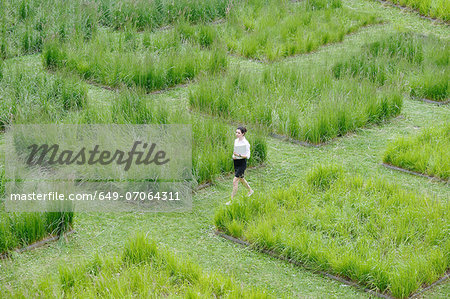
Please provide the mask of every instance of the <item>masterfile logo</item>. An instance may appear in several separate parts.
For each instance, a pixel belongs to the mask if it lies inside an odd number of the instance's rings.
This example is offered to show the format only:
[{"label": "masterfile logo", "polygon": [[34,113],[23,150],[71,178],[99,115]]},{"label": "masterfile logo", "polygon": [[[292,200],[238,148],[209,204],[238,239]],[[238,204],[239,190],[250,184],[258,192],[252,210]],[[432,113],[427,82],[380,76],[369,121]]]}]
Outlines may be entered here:
[{"label": "masterfile logo", "polygon": [[6,184],[6,207],[11,211],[58,211],[64,209],[87,211],[152,211],[190,209],[192,173],[191,125],[69,125],[45,124],[47,125],[14,125],[9,127],[5,135],[6,144],[4,148],[6,160],[5,168]]},{"label": "masterfile logo", "polygon": [[[62,165],[69,165],[74,164],[81,165],[85,164],[92,165],[100,164],[101,165],[107,165],[115,162],[118,165],[124,165],[124,170],[128,172],[134,160],[136,166],[141,164],[146,165],[153,163],[157,165],[163,165],[170,161],[170,159],[166,158],[166,152],[162,150],[158,151],[153,155],[157,143],[153,143],[149,145],[140,141],[135,141],[130,151],[128,152],[117,150],[113,153],[106,149],[102,151],[99,150],[100,145],[96,144],[92,150],[86,150],[86,147],[82,147],[79,152],[75,153],[71,150],[64,150],[60,151],[60,146],[57,144],[50,145],[46,144],[39,145],[33,144],[27,148],[32,151],[26,160],[27,165],[31,166],[40,165],[44,165],[44,161],[46,160],[48,165],[53,165],[57,164]],[[138,147],[142,144],[142,151],[138,150]],[[45,158],[49,155],[48,159]],[[135,162],[134,156],[136,156]]]}]

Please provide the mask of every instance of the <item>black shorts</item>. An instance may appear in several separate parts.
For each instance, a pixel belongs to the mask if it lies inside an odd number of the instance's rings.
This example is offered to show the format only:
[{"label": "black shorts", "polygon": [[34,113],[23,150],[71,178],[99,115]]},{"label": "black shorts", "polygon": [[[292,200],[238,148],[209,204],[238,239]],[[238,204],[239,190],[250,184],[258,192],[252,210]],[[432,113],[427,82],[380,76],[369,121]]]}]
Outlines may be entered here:
[{"label": "black shorts", "polygon": [[244,172],[246,169],[247,165],[246,160],[248,159],[234,159],[235,177],[239,178],[243,178],[244,176]]}]

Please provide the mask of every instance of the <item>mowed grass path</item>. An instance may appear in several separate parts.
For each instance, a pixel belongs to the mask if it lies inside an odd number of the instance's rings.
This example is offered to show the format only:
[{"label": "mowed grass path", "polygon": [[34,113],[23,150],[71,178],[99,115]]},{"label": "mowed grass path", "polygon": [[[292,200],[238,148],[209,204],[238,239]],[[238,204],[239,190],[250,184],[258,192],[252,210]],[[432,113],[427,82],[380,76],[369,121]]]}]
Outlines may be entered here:
[{"label": "mowed grass path", "polygon": [[[90,259],[96,252],[107,254],[124,247],[126,237],[137,231],[147,234],[158,242],[182,255],[187,255],[207,270],[221,269],[224,274],[233,273],[237,279],[245,285],[252,285],[266,288],[278,297],[286,294],[296,297],[368,298],[367,294],[314,274],[303,269],[256,252],[251,251],[217,237],[212,232],[214,215],[217,207],[227,201],[231,190],[231,176],[210,188],[205,189],[194,196],[194,207],[190,213],[144,214],[77,214],[75,220],[76,233],[69,242],[61,241],[28,253],[14,255],[12,261],[0,261],[0,291],[9,286],[21,287],[26,281],[32,281],[44,275],[55,275],[59,263],[76,263],[83,259]],[[448,200],[450,193],[448,186],[425,179],[386,169],[379,165],[388,142],[400,135],[411,133],[435,121],[450,121],[450,110],[449,106],[439,107],[412,100],[405,100],[402,112],[399,117],[381,125],[359,130],[354,134],[348,135],[320,148],[307,148],[274,139],[269,139],[268,160],[264,168],[248,171],[247,176],[252,187],[259,193],[274,187],[287,186],[292,182],[303,177],[309,168],[322,161],[331,161],[345,166],[366,177],[382,177],[395,182],[410,190],[429,194],[443,200]],[[385,12],[388,19],[396,20],[395,25],[386,25],[367,28],[345,39],[342,43],[319,49],[317,53],[290,58],[300,63],[322,63],[324,57],[331,57],[340,51],[353,49],[375,35],[381,35],[395,26],[407,26],[426,34],[432,32],[442,37],[449,36],[448,29],[413,16],[366,1],[344,1],[353,7]],[[187,96],[184,89],[178,88],[154,97],[175,105],[185,106]],[[426,293],[426,298],[445,298],[450,292],[450,286],[448,282]],[[92,87],[89,91],[100,105],[107,105],[107,91]],[[232,63],[239,63],[251,67],[259,66],[243,59],[234,59]],[[40,56],[24,58],[29,61],[34,59],[40,61]],[[241,187],[240,194],[245,194]]]}]

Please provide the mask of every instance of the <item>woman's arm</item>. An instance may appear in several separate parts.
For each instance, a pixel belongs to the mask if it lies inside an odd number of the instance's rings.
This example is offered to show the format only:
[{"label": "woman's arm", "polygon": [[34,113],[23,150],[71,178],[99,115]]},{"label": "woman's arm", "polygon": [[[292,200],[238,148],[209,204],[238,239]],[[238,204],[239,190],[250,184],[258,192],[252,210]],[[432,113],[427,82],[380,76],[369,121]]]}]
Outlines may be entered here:
[{"label": "woman's arm", "polygon": [[250,149],[250,145],[248,141],[246,143],[246,151],[245,158],[248,159],[250,158],[250,153],[251,153]]}]

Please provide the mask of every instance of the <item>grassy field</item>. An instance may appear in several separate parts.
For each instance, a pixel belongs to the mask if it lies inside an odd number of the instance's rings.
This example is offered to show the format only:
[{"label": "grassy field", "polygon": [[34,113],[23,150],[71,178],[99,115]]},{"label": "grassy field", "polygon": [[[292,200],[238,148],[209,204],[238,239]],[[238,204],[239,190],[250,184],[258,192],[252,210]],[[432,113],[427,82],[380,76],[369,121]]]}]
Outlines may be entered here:
[{"label": "grassy field", "polygon": [[231,1],[223,0],[170,1],[166,0],[156,1],[124,1],[98,0],[86,2],[74,1],[42,0],[24,0],[16,1],[6,0],[0,2],[0,29],[0,58],[4,59],[26,54],[40,52],[45,42],[49,39],[69,40],[73,38],[81,38],[87,41],[94,36],[99,29],[105,26],[116,29],[133,28],[137,30],[152,30],[172,24],[180,19],[193,23],[202,23],[209,22],[225,17],[232,7]]},{"label": "grassy field", "polygon": [[[275,1],[252,1],[234,6],[224,24],[219,26],[210,24],[190,25],[189,20],[179,19],[170,30],[153,32],[149,30],[137,33],[145,26],[136,25],[132,18],[134,26],[128,27],[122,32],[112,34],[98,30],[87,43],[84,36],[72,37],[69,41],[57,38],[44,44],[43,49],[44,64],[49,69],[64,68],[80,75],[85,79],[113,87],[120,85],[141,87],[148,91],[162,89],[183,83],[196,77],[202,72],[212,75],[226,69],[227,61],[225,50],[242,55],[246,57],[272,61],[284,57],[314,51],[321,45],[342,41],[345,35],[353,32],[363,26],[381,22],[376,16],[354,12],[343,7],[341,1],[311,1],[299,4],[279,0]],[[272,26],[281,22],[282,26]],[[278,28],[276,32],[272,28]]]},{"label": "grassy field", "polygon": [[231,11],[223,30],[221,34],[229,51],[245,57],[265,61],[274,61],[284,57],[315,51],[323,45],[342,41],[345,35],[352,33],[364,26],[380,23],[382,19],[373,14],[368,13],[356,12],[342,5],[342,0],[317,0],[299,1],[271,0],[269,1],[248,1],[248,5],[238,5]]},{"label": "grassy field", "polygon": [[408,170],[428,175],[437,177],[443,180],[448,180],[450,176],[450,156],[449,152],[450,144],[450,123],[445,123],[441,126],[424,128],[420,133],[405,137],[400,137],[389,145],[383,157],[383,162],[392,165]]},{"label": "grassy field", "polygon": [[436,101],[447,101],[450,95],[449,86],[450,74],[449,67],[450,45],[447,40],[440,40],[433,36],[422,36],[408,32],[391,35],[380,40],[363,46],[360,53],[345,59],[335,64],[332,68],[333,73],[336,78],[350,77],[359,78],[366,78],[377,84],[395,86],[399,89],[410,93],[411,97]]},{"label": "grassy field", "polygon": [[312,143],[321,143],[368,125],[390,118],[399,114],[402,104],[402,96],[398,91],[410,93],[412,97],[426,98],[438,101],[448,100],[449,91],[448,84],[450,74],[448,66],[448,42],[433,38],[420,38],[410,33],[396,33],[391,36],[362,46],[359,54],[347,54],[330,68],[299,66],[292,63],[265,67],[261,70],[236,69],[226,75],[202,81],[193,87],[189,97],[191,106],[196,110],[230,119],[234,119],[259,124],[269,129],[269,131]]},{"label": "grassy field", "polygon": [[87,86],[84,84],[74,79],[51,76],[42,70],[38,70],[9,63],[5,63],[1,70],[0,83],[0,88],[2,91],[2,100],[0,103],[0,129],[4,129],[8,125],[12,123],[44,123],[59,122],[71,111],[76,111],[87,107]]},{"label": "grassy field", "polygon": [[388,0],[388,1],[399,5],[408,7],[413,9],[417,11],[422,15],[435,18],[441,19],[447,22],[450,21],[450,3],[445,0]]},{"label": "grassy field", "polygon": [[[276,297],[315,298],[370,298],[367,293],[259,252],[245,248],[218,237],[213,233],[215,215],[230,198],[232,177],[221,171],[215,178],[212,186],[194,193],[192,211],[180,213],[80,213],[74,216],[75,235],[24,254],[11,253],[11,259],[0,261],[0,297],[23,297],[41,291],[52,296],[87,294],[81,289],[91,292],[103,292],[107,289],[99,284],[102,280],[119,292],[142,291],[141,281],[151,279],[157,293],[159,285],[186,294],[199,291],[207,297],[218,295],[211,285],[192,283],[175,273],[148,278],[148,271],[166,269],[164,265],[151,263],[132,264],[124,261],[124,248],[129,248],[128,237],[140,232],[157,242],[160,255],[168,247],[178,257],[188,258],[208,273],[220,272],[223,277],[235,277],[229,291],[242,298],[242,293],[253,288],[267,291],[267,295]],[[365,104],[363,94],[373,95],[396,94],[401,103],[401,110],[352,130],[318,148],[306,147],[267,136],[262,152],[265,157],[264,166],[246,171],[246,177],[255,192],[254,197],[262,198],[281,188],[288,189],[299,181],[308,181],[307,173],[318,164],[338,164],[351,171],[349,177],[359,177],[362,182],[388,181],[405,194],[416,200],[419,195],[438,205],[448,207],[449,188],[442,183],[384,168],[380,164],[389,145],[401,136],[415,135],[420,128],[429,127],[431,123],[444,124],[450,121],[449,106],[436,106],[411,99],[412,81],[386,81],[382,85],[366,77],[345,75],[342,79],[335,78],[331,67],[350,57],[361,55],[361,50],[371,44],[400,32],[411,31],[416,35],[434,36],[444,44],[450,39],[448,27],[373,1],[359,0],[341,0],[342,7],[357,14],[381,16],[386,22],[371,26],[364,26],[343,37],[339,43],[328,43],[310,54],[287,57],[269,66],[239,55],[226,55],[228,72],[225,77],[235,74],[254,80],[247,72],[260,80],[265,72],[273,76],[278,74],[266,69],[291,72],[305,84],[292,85],[306,93],[308,83],[316,87],[326,83],[313,81],[314,76],[323,76],[332,83],[330,92],[352,91],[346,103]],[[225,125],[222,120],[189,110],[192,92],[211,79],[211,75],[201,73],[193,80],[189,80],[189,87],[179,85],[159,93],[148,94],[144,91],[117,84],[117,92],[77,77],[68,80],[87,90],[87,103],[80,109],[58,110],[57,123],[103,123],[114,122],[125,123],[198,122],[197,139],[211,141],[211,132],[221,131],[208,149],[218,157],[227,157],[236,124],[251,124],[248,137],[253,148],[260,131],[267,131],[268,127],[250,119],[229,117]],[[143,47],[143,39],[174,33],[183,45],[190,45],[206,52],[216,47],[227,47],[213,42],[226,26],[226,20],[209,24],[203,22],[216,21],[224,17],[214,13],[202,20],[184,20],[180,23],[169,21],[154,27],[145,25],[138,29],[137,21],[119,25],[93,22],[89,24],[83,47],[99,37],[124,38],[124,53],[136,46]],[[395,289],[396,294],[403,294],[416,287],[418,281],[429,281],[438,276],[438,268],[449,267],[440,258],[438,245],[431,255],[437,262],[423,271],[407,275],[408,263],[399,266],[397,281],[408,281],[412,284]],[[44,55],[34,54],[27,56],[5,60],[2,68],[7,75],[11,66],[23,69],[30,68],[37,72],[43,70]],[[424,298],[446,298],[450,290],[450,284],[446,282],[424,293]],[[266,95],[284,95],[282,82],[278,82]],[[56,43],[69,43],[82,34],[68,29],[66,41],[52,41]],[[404,236],[410,236],[410,229],[421,229],[426,226],[407,225],[404,234],[398,232],[400,244]],[[422,236],[426,240],[438,240],[441,231],[429,227],[430,235]],[[59,68],[48,72],[53,79],[68,76],[65,70]],[[298,107],[286,105],[278,110],[286,115],[297,113]],[[212,162],[214,169],[222,169],[231,162],[223,158],[224,163]],[[99,263],[106,271],[96,275],[90,272]],[[245,191],[240,187],[237,201],[246,203]],[[97,2],[88,2],[84,7],[91,7],[97,19]],[[415,257],[410,260],[425,266],[427,258]],[[402,60],[399,66],[407,70],[414,65]],[[373,283],[375,278],[363,275],[362,282]],[[140,256],[145,255],[147,245],[134,252]],[[139,284],[131,285],[121,277],[135,279]],[[9,30],[4,37],[8,44],[13,44]],[[134,9],[139,1],[122,2]],[[264,109],[261,97],[254,107]],[[292,103],[300,92],[290,94],[293,99],[284,103]],[[416,209],[416,214],[427,213],[427,209]],[[443,216],[441,228],[449,225]],[[176,271],[178,263],[174,261],[170,268]],[[356,116],[358,109],[347,109]],[[194,1],[193,5],[200,3],[223,3]],[[441,250],[448,257],[448,247]],[[418,241],[414,236],[405,241]],[[234,2],[230,14],[239,2]],[[202,157],[197,161],[203,163],[206,159]],[[64,263],[74,267],[60,267]],[[261,95],[267,87],[261,86]],[[361,198],[370,198],[364,192]],[[161,32],[154,30],[163,25]],[[353,239],[349,237],[346,243],[350,244]],[[384,199],[383,191],[377,195]],[[267,80],[277,81],[268,75]],[[118,6],[118,11],[128,13]],[[403,253],[409,253],[405,245]],[[227,285],[227,279],[219,281]],[[326,70],[323,75],[317,70]],[[161,1],[157,3],[176,3]]]},{"label": "grassy field", "polygon": [[[108,124],[112,123],[125,124],[190,124],[192,128],[192,163],[193,177],[198,184],[214,181],[219,176],[232,172],[233,168],[233,163],[229,156],[233,150],[234,138],[232,134],[234,128],[230,125],[217,120],[199,115],[192,115],[179,109],[167,108],[163,103],[153,100],[148,100],[143,93],[126,91],[122,91],[112,97],[112,104],[108,110],[102,110],[92,106],[76,119],[69,119],[73,122],[93,124]],[[258,166],[266,161],[267,151],[267,143],[265,135],[257,130],[247,138],[253,144],[249,161],[249,166]]]},{"label": "grassy field", "polygon": [[[129,87],[138,87],[148,91],[162,89],[183,83],[196,77],[202,72],[213,74],[224,70],[227,65],[227,58],[224,51],[217,48],[207,49],[208,44],[203,46],[197,43],[183,42],[177,29],[166,31],[161,31],[154,33],[139,34],[133,31],[114,33],[98,33],[91,41],[86,43],[83,39],[73,39],[69,42],[60,42],[56,41],[50,42],[44,46],[43,55],[44,65],[49,69],[65,69],[73,72],[88,80],[113,87],[117,87],[121,85]],[[205,36],[199,36],[200,41]]]},{"label": "grassy field", "polygon": [[234,280],[214,272],[210,273],[205,272],[196,264],[173,254],[165,248],[159,248],[155,242],[148,240],[144,235],[140,234],[131,238],[119,254],[112,256],[97,256],[90,261],[81,261],[75,267],[61,264],[58,270],[58,278],[54,280],[44,278],[27,289],[23,291],[8,293],[8,297],[30,296],[75,298],[110,297],[153,297],[216,298],[270,298],[263,290],[257,290],[249,286],[242,287]]},{"label": "grassy field", "polygon": [[73,213],[58,212],[38,213],[8,213],[3,210],[3,202],[0,202],[0,254],[7,253],[11,250],[24,247],[36,241],[38,241],[50,235],[61,235],[72,228],[73,222]]},{"label": "grassy field", "polygon": [[[187,111],[174,107],[169,107],[156,101],[148,101],[144,93],[137,90],[126,89],[116,92],[110,92],[109,96],[111,104],[106,110],[92,103],[92,97],[88,95],[87,85],[75,79],[70,80],[62,74],[46,74],[39,63],[32,66],[18,66],[14,64],[6,63],[3,69],[3,77],[0,81],[0,87],[4,92],[0,108],[0,124],[2,129],[10,123],[54,123],[105,124],[115,123],[122,124],[191,124],[193,132],[193,175],[197,183],[211,182],[218,176],[229,173],[233,170],[233,164],[230,158],[234,139],[232,126],[216,120],[198,115],[190,115]],[[253,143],[249,166],[257,166],[265,161],[267,148],[266,137],[256,129],[248,138]]]},{"label": "grassy field", "polygon": [[447,249],[450,244],[448,238],[450,204],[435,199],[405,191],[397,185],[376,179],[365,180],[358,176],[352,176],[336,166],[319,166],[306,174],[306,184],[302,181],[293,183],[289,188],[282,187],[268,194],[261,194],[252,198],[235,202],[230,206],[219,209],[215,217],[216,227],[227,234],[250,242],[255,249],[271,250],[280,256],[307,264],[311,267],[349,278],[370,289],[389,293],[398,298],[406,298],[424,284],[431,284],[445,274],[450,262]]},{"label": "grassy field", "polygon": [[317,144],[345,134],[361,127],[388,119],[400,113],[403,100],[402,95],[397,91],[388,87],[378,88],[368,80],[359,82],[351,79],[336,80],[328,69],[309,66],[300,68],[296,65],[268,66],[264,71],[243,69],[237,69],[226,76],[205,80],[194,86],[189,96],[190,106],[196,110],[228,119],[234,119],[260,125],[275,133],[282,134],[300,140]]}]

